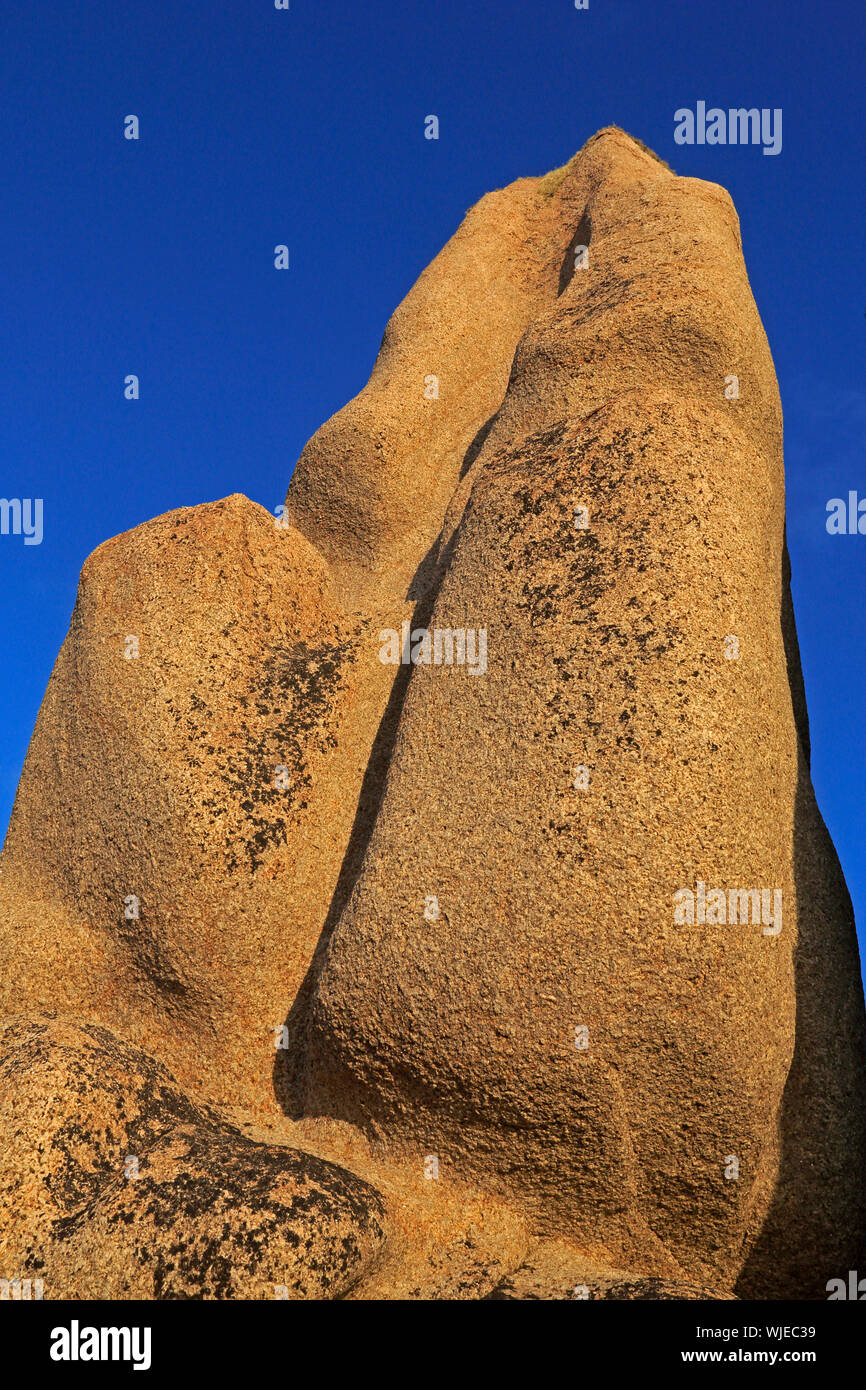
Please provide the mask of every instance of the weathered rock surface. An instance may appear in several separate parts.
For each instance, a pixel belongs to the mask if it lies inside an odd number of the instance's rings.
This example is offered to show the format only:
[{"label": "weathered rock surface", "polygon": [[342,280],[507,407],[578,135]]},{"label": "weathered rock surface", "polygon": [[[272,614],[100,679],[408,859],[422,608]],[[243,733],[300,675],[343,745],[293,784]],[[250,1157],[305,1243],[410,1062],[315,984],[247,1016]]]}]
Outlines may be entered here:
[{"label": "weathered rock surface", "polygon": [[504,395],[515,346],[526,327],[556,295],[573,226],[565,187],[547,190],[543,180],[528,177],[487,195],[469,212],[457,232],[428,267],[388,323],[373,372],[365,389],[322,427],[301,453],[286,499],[287,515],[325,557],[347,608],[371,610],[409,592],[420,598],[427,575],[416,573],[438,537],[451,496]]},{"label": "weathered rock surface", "polygon": [[542,1245],[531,1253],[530,1258],[485,1296],[488,1301],[561,1301],[565,1300],[640,1301],[683,1301],[732,1300],[732,1295],[713,1291],[704,1287],[668,1278],[632,1274],[622,1270],[612,1270],[557,1245]]},{"label": "weathered rock surface", "polygon": [[[816,807],[795,723],[782,627],[783,501],[781,419],[771,358],[746,279],[735,210],[723,189],[673,175],[620,134],[592,141],[573,173],[574,221],[585,227],[590,259],[521,339],[504,404],[452,505],[444,536],[453,551],[428,624],[431,629],[487,629],[487,676],[422,663],[413,671],[380,811],[357,884],[317,974],[304,1105],[343,1118],[413,1153],[437,1152],[441,1169],[513,1197],[539,1231],[604,1242],[622,1269],[645,1268],[660,1243],[698,1284],[813,1295],[863,1247],[864,1011],[850,902]],[[782,932],[755,925],[680,925],[673,919],[676,892],[717,888],[782,890]],[[428,895],[438,899],[439,920],[424,920]],[[739,399],[725,396],[732,375],[739,378]]]},{"label": "weathered rock surface", "polygon": [[[866,1019],[850,901],[808,777],[808,728],[785,554],[780,404],[769,350],[747,280],[735,208],[721,187],[677,176],[623,131],[605,130],[562,169],[484,197],[393,315],[368,385],[306,445],[288,491],[284,524],[242,496],[170,513],[102,545],[84,565],[74,617],[39,714],[0,866],[0,1072],[10,1080],[0,1117],[16,1158],[3,1191],[5,1249],[28,1270],[51,1266],[58,1296],[176,1298],[351,1297],[564,1297],[572,1279],[600,1298],[824,1297],[825,1282],[866,1260],[862,1173],[866,1156]],[[674,918],[675,895],[702,885],[729,894],[767,891],[767,917],[747,924]],[[484,663],[429,664],[420,638],[426,631],[486,633]],[[381,634],[418,631],[417,664],[383,664]],[[274,1127],[274,1144],[246,1138],[225,1121],[236,1110]],[[428,1207],[416,1186],[432,1160],[449,1199]],[[384,1194],[400,1235],[385,1247]],[[142,1159],[134,1182],[117,1170],[130,1152]]]},{"label": "weathered rock surface", "polygon": [[163,1059],[180,1081],[232,1103],[266,1104],[276,1036],[291,985],[303,976],[339,866],[352,817],[342,789],[361,780],[366,749],[348,738],[336,749],[336,731],[367,711],[368,693],[353,666],[354,635],[330,599],[327,569],[308,542],[247,499],[237,498],[171,513],[102,545],[84,565],[73,619],[41,709],[4,848],[0,910],[0,994],[5,1012],[57,1008],[99,1021]]},{"label": "weathered rock surface", "polygon": [[372,1187],[338,1166],[288,1148],[253,1142],[224,1123],[215,1111],[192,1104],[161,1063],[102,1028],[63,1017],[20,1017],[0,1021],[0,1146],[4,1155],[0,1191],[3,1219],[0,1265],[17,1277],[41,1277],[46,1298],[339,1298],[373,1263],[385,1240],[384,1204]]},{"label": "weathered rock surface", "polygon": [[57,1225],[50,1263],[51,1282],[68,1298],[88,1298],[97,1287],[108,1299],[314,1299],[342,1297],[368,1268],[384,1241],[384,1207],[373,1189],[348,1172],[307,1154],[257,1143],[218,1128],[184,1126],[164,1136],[143,1156],[137,1178],[112,1181],[88,1207]]},{"label": "weathered rock surface", "polygon": [[[375,810],[405,683],[403,671],[379,661],[378,632],[408,619],[431,582],[430,550],[474,439],[501,402],[516,342],[532,318],[555,294],[569,232],[567,202],[540,192],[540,179],[524,179],[483,199],[391,317],[368,387],[313,437],[298,462],[281,522],[242,496],[169,513],[101,545],[83,567],[75,611],[37,721],[4,847],[0,877],[0,1011],[59,1008],[105,1023],[163,1059],[180,1080],[228,1104],[275,1109],[271,1074],[277,1036],[332,906],[354,873],[353,827],[366,828]],[[439,381],[435,399],[425,395],[431,374]]]},{"label": "weathered rock surface", "polygon": [[175,1126],[206,1121],[206,1113],[188,1098],[161,1064],[102,1027],[61,1016],[20,1016],[0,1020],[0,1202],[3,1218],[0,1234],[0,1265],[13,1271],[28,1269],[38,1274],[45,1269],[44,1251],[55,1222],[86,1205],[112,1179],[123,1175],[127,1157],[139,1155]]}]

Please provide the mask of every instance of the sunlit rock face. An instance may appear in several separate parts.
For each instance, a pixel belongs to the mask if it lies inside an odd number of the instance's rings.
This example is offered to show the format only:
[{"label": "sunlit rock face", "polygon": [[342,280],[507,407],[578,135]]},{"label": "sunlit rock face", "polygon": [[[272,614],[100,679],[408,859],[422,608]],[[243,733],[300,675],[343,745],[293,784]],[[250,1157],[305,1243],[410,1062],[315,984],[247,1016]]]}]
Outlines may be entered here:
[{"label": "sunlit rock face", "polygon": [[720,186],[677,176],[639,142],[613,127],[594,136],[566,167],[483,197],[393,314],[368,384],[304,448],[278,517],[240,495],[171,512],[104,544],[85,562],[74,613],[36,724],[0,865],[0,1123],[15,1156],[4,1177],[0,1246],[22,1277],[44,1277],[46,1297],[188,1298],[335,1297],[599,1298],[826,1297],[827,1282],[863,1265],[866,1022],[851,904],[810,784],[808,725],[785,553],[781,410],[771,356],[747,280],[735,207]]}]

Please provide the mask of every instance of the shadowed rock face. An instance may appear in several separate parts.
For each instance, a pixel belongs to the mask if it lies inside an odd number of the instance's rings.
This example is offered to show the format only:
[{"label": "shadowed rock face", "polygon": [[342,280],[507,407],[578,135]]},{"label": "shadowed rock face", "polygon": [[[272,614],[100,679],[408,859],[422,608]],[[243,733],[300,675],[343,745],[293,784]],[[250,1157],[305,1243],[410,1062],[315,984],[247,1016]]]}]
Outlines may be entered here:
[{"label": "shadowed rock face", "polygon": [[[735,208],[721,187],[677,176],[623,131],[596,135],[565,168],[484,197],[392,317],[368,386],[309,441],[291,481],[283,524],[241,496],[165,515],[100,547],[84,566],[75,613],[39,715],[2,857],[0,939],[2,1125],[16,1156],[3,1181],[5,1255],[23,1272],[46,1270],[46,1296],[189,1298],[307,1297],[472,1296],[499,1298],[561,1298],[578,1284],[598,1298],[812,1297],[863,1258],[864,1006],[850,901],[809,781],[807,720],[785,553],[781,413],[770,353],[747,281]],[[432,1269],[433,1227],[413,1233],[416,1176],[433,1156],[442,1189],[486,1217],[466,1240],[439,1214],[455,1254]],[[486,633],[484,662],[383,664],[383,633]],[[268,1116],[278,1143],[258,1143],[227,1122],[226,1111]],[[390,1237],[380,1186],[403,1234]],[[141,1160],[134,1182],[121,1171],[130,1153]]]}]

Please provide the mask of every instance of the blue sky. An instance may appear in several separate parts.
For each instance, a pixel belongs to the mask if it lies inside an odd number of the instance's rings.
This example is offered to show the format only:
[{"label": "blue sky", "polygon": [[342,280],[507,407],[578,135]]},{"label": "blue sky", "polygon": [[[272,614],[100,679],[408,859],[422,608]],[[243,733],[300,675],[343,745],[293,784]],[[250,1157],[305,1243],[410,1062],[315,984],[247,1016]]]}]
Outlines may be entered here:
[{"label": "blue sky", "polygon": [[[866,536],[828,536],[824,525],[827,498],[866,491],[866,294],[863,239],[866,156],[865,12],[852,2],[695,4],[693,0],[592,0],[584,12],[568,0],[440,0],[292,1],[289,12],[276,11],[272,0],[155,0],[135,5],[6,0],[0,18],[0,266],[3,312],[0,316],[0,496],[44,499],[44,540],[37,547],[0,535],[1,827],[7,820],[35,716],[71,613],[80,565],[100,541],[169,509],[241,491],[272,510],[280,501],[306,438],[365,383],[391,310],[484,191],[564,163],[596,128],[615,122],[642,138],[677,170],[725,184],[738,206],[751,282],[774,354],[785,409],[789,544],[813,738],[813,774],[821,806],[841,857],[862,929],[866,922],[866,749],[860,727],[866,671]],[[783,108],[783,148],[774,158],[753,147],[675,146],[673,112],[700,100],[710,105]],[[273,270],[273,247],[290,246],[291,271]],[[123,400],[126,374],[140,376],[141,400]],[[140,117],[140,141],[123,140],[123,119]],[[423,139],[424,117],[439,116],[440,140]]]}]

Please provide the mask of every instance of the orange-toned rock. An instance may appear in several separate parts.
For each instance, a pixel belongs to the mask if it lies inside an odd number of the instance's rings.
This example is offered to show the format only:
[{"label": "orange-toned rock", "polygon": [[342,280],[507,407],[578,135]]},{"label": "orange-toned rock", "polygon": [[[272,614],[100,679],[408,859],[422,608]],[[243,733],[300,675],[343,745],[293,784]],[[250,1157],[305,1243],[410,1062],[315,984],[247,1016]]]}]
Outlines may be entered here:
[{"label": "orange-toned rock", "polygon": [[254,1142],[184,1095],[164,1066],[104,1028],[60,1016],[21,1016],[0,1022],[0,1139],[4,1156],[0,1187],[4,1220],[0,1242],[0,1266],[18,1279],[40,1279],[40,1296],[52,1300],[83,1298],[310,1298],[342,1296],[374,1264],[385,1238],[383,1201],[369,1185],[335,1165],[287,1147]]},{"label": "orange-toned rock", "polygon": [[303,1152],[257,1143],[221,1128],[184,1126],[165,1135],[143,1156],[135,1179],[113,1179],[88,1206],[57,1224],[50,1253],[51,1286],[55,1297],[88,1298],[97,1287],[107,1299],[194,1299],[241,1300],[341,1298],[348,1292],[374,1260],[384,1240],[383,1207],[374,1191],[352,1174]]},{"label": "orange-toned rock", "polygon": [[[441,1171],[512,1198],[541,1232],[604,1243],[621,1269],[651,1269],[662,1247],[694,1283],[813,1297],[862,1250],[866,1029],[850,901],[815,803],[793,712],[789,668],[799,677],[797,653],[783,639],[783,488],[780,411],[772,362],[743,267],[736,213],[723,189],[676,176],[615,131],[593,140],[572,169],[569,193],[589,259],[521,339],[504,404],[449,511],[447,569],[429,619],[430,630],[486,632],[487,672],[421,661],[413,672],[381,806],[358,882],[320,966],[312,1008],[305,1107],[352,1121],[410,1160],[435,1151]],[[701,912],[701,895],[714,890],[712,917]]]},{"label": "orange-toned rock", "polygon": [[4,847],[0,883],[0,1009],[6,1012],[58,1008],[103,1022],[164,1060],[183,1084],[228,1105],[276,1111],[271,1072],[286,1039],[279,1033],[324,927],[354,875],[354,845],[377,805],[405,683],[403,672],[378,660],[377,633],[409,619],[432,580],[428,554],[473,441],[500,403],[517,339],[555,289],[569,232],[567,207],[527,178],[482,200],[393,315],[367,388],[311,439],[298,465],[280,522],[242,496],[168,514],[101,545],[83,567],[75,612],[40,712]]},{"label": "orange-toned rock", "polygon": [[327,569],[309,542],[242,497],[171,513],[101,546],[84,566],[71,628],[55,667],[26,763],[3,855],[0,946],[3,1009],[8,1013],[57,1008],[104,1024],[164,1060],[183,1084],[227,1103],[260,1107],[271,1102],[270,1071],[288,996],[307,966],[339,868],[353,813],[344,788],[360,782],[369,747],[336,735],[356,718],[364,722],[371,693],[355,669],[356,628],[346,623],[331,597]]},{"label": "orange-toned rock", "polygon": [[[785,554],[781,414],[772,360],[746,276],[736,212],[723,188],[675,175],[635,139],[609,128],[561,169],[484,197],[392,317],[368,386],[309,441],[293,475],[282,522],[241,496],[171,513],[101,546],[84,566],[74,617],[39,715],[1,862],[0,1061],[17,1075],[5,1121],[18,1157],[4,1195],[7,1245],[33,1269],[50,1256],[66,1296],[265,1298],[273,1281],[301,1296],[558,1298],[579,1282],[593,1298],[816,1297],[866,1258],[861,1174],[866,1153],[866,1018],[850,901],[808,778],[808,728]],[[76,1035],[85,1050],[82,1133],[95,1134],[126,1067],[133,1086],[102,1146],[81,1140],[70,1206],[39,1136],[67,1133],[79,1103],[67,1061]],[[137,1190],[108,1172],[147,1114],[147,1181]],[[185,1257],[172,1268],[149,1260],[154,1227],[164,1225]],[[257,1214],[243,1202],[244,1183],[268,1189]],[[142,1102],[142,1079],[161,1067],[153,1105]],[[53,1024],[19,1016],[57,1009],[69,1016]],[[90,1083],[104,1050],[107,1087]],[[192,1229],[204,1209],[223,1224]],[[385,1244],[385,1202],[397,1234]]]}]

